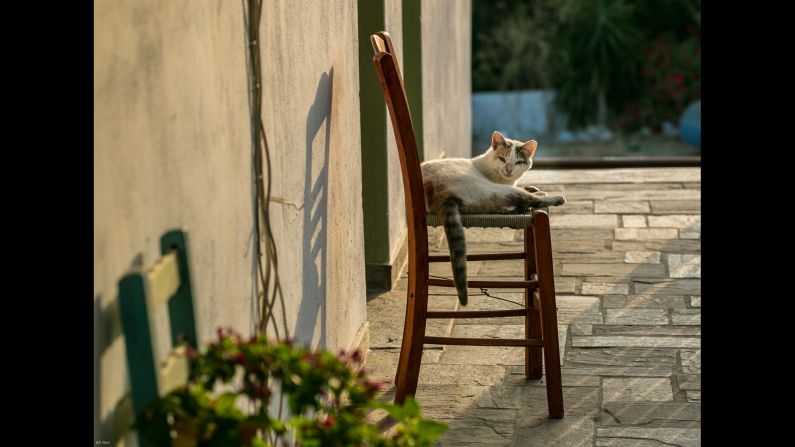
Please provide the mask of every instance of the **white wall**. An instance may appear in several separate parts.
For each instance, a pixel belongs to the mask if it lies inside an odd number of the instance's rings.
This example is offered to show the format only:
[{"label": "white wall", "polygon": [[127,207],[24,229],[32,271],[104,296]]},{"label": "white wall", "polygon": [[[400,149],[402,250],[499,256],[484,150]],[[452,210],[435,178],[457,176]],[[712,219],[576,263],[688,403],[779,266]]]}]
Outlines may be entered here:
[{"label": "white wall", "polygon": [[471,133],[471,0],[426,0],[422,2],[421,18],[422,28],[423,106],[424,130],[424,160],[437,158],[443,153],[448,157],[470,157]]},{"label": "white wall", "polygon": [[[217,325],[229,325],[247,334],[253,329],[252,160],[242,4],[235,2],[96,0],[94,30],[94,174],[95,438],[106,441],[114,430],[113,409],[128,387],[124,345],[114,318],[118,280],[134,265],[150,265],[159,255],[159,236],[173,227],[188,229],[200,344],[210,340]],[[290,329],[303,342],[331,347],[348,347],[366,320],[362,223],[356,10],[355,0],[313,1],[266,1],[262,14],[263,116],[273,159],[273,196],[281,202],[270,206]]]}]

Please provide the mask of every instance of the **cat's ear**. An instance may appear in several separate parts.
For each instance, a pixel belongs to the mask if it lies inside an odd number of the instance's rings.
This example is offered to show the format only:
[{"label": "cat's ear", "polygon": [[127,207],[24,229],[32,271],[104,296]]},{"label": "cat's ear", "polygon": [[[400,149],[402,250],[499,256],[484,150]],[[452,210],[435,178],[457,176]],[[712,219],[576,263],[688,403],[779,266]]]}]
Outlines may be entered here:
[{"label": "cat's ear", "polygon": [[537,148],[538,144],[536,140],[531,140],[527,142],[521,147],[522,150],[526,155],[529,158],[533,156]]},{"label": "cat's ear", "polygon": [[500,132],[496,131],[494,131],[492,135],[491,143],[491,147],[496,149],[499,146],[506,146],[506,141],[504,137]]}]

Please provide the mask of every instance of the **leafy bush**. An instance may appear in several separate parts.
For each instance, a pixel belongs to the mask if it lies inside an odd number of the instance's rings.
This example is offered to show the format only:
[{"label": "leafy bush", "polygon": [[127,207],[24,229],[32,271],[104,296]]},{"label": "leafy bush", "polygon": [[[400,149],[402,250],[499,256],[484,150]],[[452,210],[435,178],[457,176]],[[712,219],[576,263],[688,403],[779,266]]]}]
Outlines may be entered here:
[{"label": "leafy bush", "polygon": [[572,0],[538,0],[531,2],[524,0],[473,0],[472,71],[472,91],[494,91],[551,88],[553,74],[552,65],[556,55],[554,49],[557,36],[571,9]]},{"label": "leafy bush", "polygon": [[556,89],[556,107],[568,116],[568,127],[574,130],[596,122],[631,130],[645,125],[658,130],[663,120],[675,122],[688,103],[700,96],[700,0],[651,0],[640,2],[625,0],[541,0],[530,2],[519,0],[474,1],[473,8],[473,91],[495,90]]},{"label": "leafy bush", "polygon": [[662,122],[666,121],[677,123],[682,112],[690,103],[701,97],[701,84],[700,43],[697,35],[693,34],[690,38],[678,41],[673,35],[665,35],[658,37],[650,47],[646,49],[641,75],[643,84],[642,93],[639,98],[628,105],[618,118],[617,125],[624,130],[634,130],[646,126],[657,132],[661,129]]},{"label": "leafy bush", "polygon": [[[384,384],[370,380],[361,364],[362,359],[360,351],[335,355],[321,350],[315,351],[287,342],[270,343],[263,335],[244,340],[230,329],[219,330],[217,341],[209,345],[204,355],[191,350],[192,365],[190,381],[187,386],[175,389],[156,401],[138,418],[137,427],[141,435],[160,445],[189,446],[254,446],[286,445],[292,431],[297,446],[371,446],[386,447],[409,446],[430,446],[446,429],[446,425],[423,419],[417,404],[410,398],[401,406],[380,403],[374,397]],[[385,409],[397,422],[393,435],[388,437],[380,434],[377,427],[367,423],[366,417],[370,410]],[[271,391],[276,383],[281,385],[291,417],[285,422],[272,416],[270,408],[272,396],[281,397]],[[220,384],[232,391],[212,392]],[[242,412],[240,406],[251,408],[250,412]]]},{"label": "leafy bush", "polygon": [[608,113],[620,110],[638,93],[640,84],[638,77],[641,47],[641,34],[634,24],[635,5],[623,0],[589,0],[576,2],[571,20],[563,27],[557,53],[556,74],[553,85],[556,91],[555,104],[568,115],[569,127],[574,129],[586,126],[598,117],[602,124],[608,119]]}]

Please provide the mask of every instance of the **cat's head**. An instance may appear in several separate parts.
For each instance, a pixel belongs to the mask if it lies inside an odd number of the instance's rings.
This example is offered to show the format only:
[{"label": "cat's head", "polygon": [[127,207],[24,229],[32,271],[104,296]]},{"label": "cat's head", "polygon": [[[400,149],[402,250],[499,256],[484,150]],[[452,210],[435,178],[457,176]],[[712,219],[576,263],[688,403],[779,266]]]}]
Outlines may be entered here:
[{"label": "cat's head", "polygon": [[512,180],[516,180],[524,174],[532,165],[532,159],[537,147],[537,141],[533,140],[523,142],[505,138],[500,132],[495,131],[492,136],[491,145],[487,153],[492,170],[504,178]]}]

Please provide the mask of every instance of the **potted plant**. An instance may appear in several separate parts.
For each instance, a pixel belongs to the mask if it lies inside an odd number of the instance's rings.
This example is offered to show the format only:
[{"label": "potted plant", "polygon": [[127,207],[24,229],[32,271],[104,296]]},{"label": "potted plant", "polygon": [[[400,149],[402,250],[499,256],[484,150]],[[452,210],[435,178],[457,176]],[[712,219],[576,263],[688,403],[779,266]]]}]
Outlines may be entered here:
[{"label": "potted plant", "polygon": [[[188,350],[192,365],[188,384],[171,391],[151,404],[138,418],[136,425],[140,435],[157,444],[185,447],[214,446],[357,446],[430,446],[447,429],[446,425],[422,418],[419,406],[410,398],[402,405],[383,404],[374,398],[384,383],[369,379],[363,366],[361,353],[340,351],[337,355],[321,350],[314,351],[288,341],[272,342],[262,335],[245,339],[230,329],[218,329],[218,340],[208,345],[204,353]],[[389,435],[381,435],[379,428],[367,422],[367,414],[376,409],[386,410],[396,423]],[[280,387],[289,415],[278,417],[281,394],[273,392]]]}]

